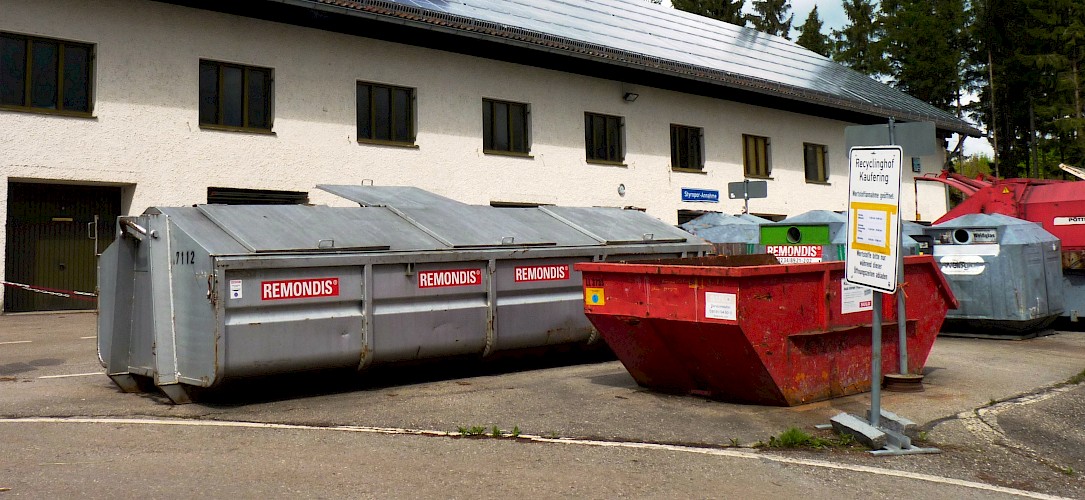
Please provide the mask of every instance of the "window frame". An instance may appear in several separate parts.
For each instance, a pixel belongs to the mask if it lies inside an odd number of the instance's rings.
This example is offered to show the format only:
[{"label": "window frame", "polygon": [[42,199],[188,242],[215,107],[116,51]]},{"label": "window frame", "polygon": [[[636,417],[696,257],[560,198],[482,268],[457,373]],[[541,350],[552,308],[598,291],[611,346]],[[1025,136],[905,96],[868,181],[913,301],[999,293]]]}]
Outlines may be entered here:
[{"label": "window frame", "polygon": [[[804,174],[807,183],[821,184],[825,184],[829,183],[828,147],[822,144],[803,142]],[[817,178],[811,178],[810,174],[809,166],[811,150],[815,154],[820,161],[820,165],[815,166],[817,176]]]},{"label": "window frame", "polygon": [[[530,156],[531,146],[531,128],[530,121],[531,115],[530,104],[489,98],[483,98],[483,154],[490,154],[521,156]],[[507,136],[508,149],[494,148],[497,121],[497,115],[496,110],[498,106],[506,106],[505,118],[506,117],[505,129]],[[516,148],[516,135],[514,129],[515,124],[513,111],[514,107],[522,110],[521,115],[523,125],[522,138],[522,150]]]},{"label": "window frame", "polygon": [[[771,153],[771,141],[769,137],[749,134],[742,134],[742,142],[744,176],[747,178],[772,179],[771,174],[772,170]],[[751,156],[751,150],[755,153]]]},{"label": "window frame", "polygon": [[[24,45],[23,90],[22,94],[23,104],[8,104],[0,103],[0,110],[36,113],[78,117],[93,117],[95,97],[96,44],[90,43],[21,34],[12,32],[0,31],[0,36],[22,41]],[[33,48],[35,42],[56,44],[56,80],[53,84],[55,92],[55,108],[37,106],[33,104],[33,92],[34,86],[33,77],[34,69]],[[76,109],[65,109],[66,51],[71,48],[81,48],[87,51],[85,74],[81,75],[85,78],[86,110]]]},{"label": "window frame", "polygon": [[[274,134],[273,129],[274,125],[275,77],[273,68],[199,58],[200,76],[202,80],[202,69],[205,64],[216,65],[216,123],[203,122],[203,106],[204,96],[201,80],[199,88],[198,124],[201,129],[269,134]],[[242,126],[223,124],[223,112],[225,105],[223,97],[226,84],[223,75],[226,68],[240,69],[242,73],[242,89],[241,108]],[[263,91],[266,98],[264,105],[267,126],[250,126],[251,97],[249,84],[251,71],[260,71],[265,72],[267,76],[263,87]]]},{"label": "window frame", "polygon": [[[586,162],[594,164],[625,166],[625,122],[624,117],[591,112],[585,112],[585,144]],[[594,120],[603,120],[603,132],[605,143],[602,148],[608,152],[601,157],[597,157],[593,150],[598,149],[594,143],[593,136]],[[611,155],[610,151],[612,147],[616,148],[616,154]],[[615,123],[615,129],[611,130],[609,124]]]},{"label": "window frame", "polygon": [[[416,147],[417,135],[416,125],[417,121],[417,93],[416,88],[375,82],[358,80],[355,87],[356,121],[356,141],[361,144],[368,144],[407,147]],[[389,109],[387,126],[389,131],[389,139],[383,139],[375,137],[379,122],[374,89],[382,89],[387,90],[389,97]],[[405,117],[407,121],[406,130],[406,138],[402,140],[395,139],[397,125],[395,109],[396,105],[395,95],[397,91],[405,92],[407,96]],[[369,137],[363,137],[360,116],[361,109],[360,102],[360,92],[363,87],[368,87],[369,129]]]},{"label": "window frame", "polygon": [[[705,159],[704,128],[671,123],[670,128],[671,156],[671,169],[675,171],[704,173]],[[683,150],[689,157],[692,151],[696,155],[695,162],[686,161],[693,166],[681,164]],[[683,132],[686,138],[685,144],[681,144]],[[689,144],[692,139],[697,144]]]}]

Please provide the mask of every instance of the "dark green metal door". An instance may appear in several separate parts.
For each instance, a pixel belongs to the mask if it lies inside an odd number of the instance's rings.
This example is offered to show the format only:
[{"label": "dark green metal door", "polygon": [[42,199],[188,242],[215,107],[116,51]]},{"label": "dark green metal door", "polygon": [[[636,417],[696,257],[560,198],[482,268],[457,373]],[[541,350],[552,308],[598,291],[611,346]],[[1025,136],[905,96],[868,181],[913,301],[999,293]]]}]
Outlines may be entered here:
[{"label": "dark green metal door", "polygon": [[[10,282],[4,293],[4,308],[6,312],[94,309],[97,304],[92,297],[76,295],[65,297],[43,292],[68,293],[72,291],[92,292],[96,290],[97,253],[102,251],[114,238],[113,229],[116,217],[120,215],[121,189],[116,187],[64,185],[10,182],[8,186],[8,207],[6,229],[5,281]],[[13,284],[27,285],[43,291],[30,291]]]}]

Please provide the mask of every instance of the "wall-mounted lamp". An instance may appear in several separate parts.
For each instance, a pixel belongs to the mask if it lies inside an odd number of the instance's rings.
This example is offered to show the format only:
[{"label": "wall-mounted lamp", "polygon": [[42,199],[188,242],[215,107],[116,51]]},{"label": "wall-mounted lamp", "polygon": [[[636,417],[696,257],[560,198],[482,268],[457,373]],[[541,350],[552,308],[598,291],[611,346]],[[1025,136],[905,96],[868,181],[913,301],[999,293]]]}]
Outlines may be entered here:
[{"label": "wall-mounted lamp", "polygon": [[628,102],[633,102],[637,100],[639,96],[639,94],[631,92],[626,92],[623,97],[624,100]]}]

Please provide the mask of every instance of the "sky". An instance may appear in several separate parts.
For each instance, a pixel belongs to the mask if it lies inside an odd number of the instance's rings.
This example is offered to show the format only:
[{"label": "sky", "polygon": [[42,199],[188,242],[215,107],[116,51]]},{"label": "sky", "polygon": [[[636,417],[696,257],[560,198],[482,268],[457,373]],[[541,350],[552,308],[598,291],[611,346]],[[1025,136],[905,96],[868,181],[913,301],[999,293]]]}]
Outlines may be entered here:
[{"label": "sky", "polygon": [[[796,30],[793,30],[792,37],[797,39],[797,28],[802,25],[815,5],[818,7],[818,14],[823,23],[822,33],[830,34],[832,29],[838,29],[848,22],[843,9],[841,0],[791,0],[791,11],[794,15],[793,26]],[[753,2],[747,2],[747,9],[750,10],[750,6]]]}]

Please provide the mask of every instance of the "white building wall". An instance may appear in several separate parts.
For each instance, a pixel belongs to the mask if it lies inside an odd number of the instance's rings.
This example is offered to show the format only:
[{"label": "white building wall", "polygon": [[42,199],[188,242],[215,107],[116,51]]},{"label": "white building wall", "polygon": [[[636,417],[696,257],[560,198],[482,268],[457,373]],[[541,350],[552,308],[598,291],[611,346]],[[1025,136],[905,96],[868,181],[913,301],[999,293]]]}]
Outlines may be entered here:
[{"label": "white building wall", "polygon": [[[678,209],[740,212],[742,200],[726,200],[727,182],[743,180],[741,137],[745,133],[771,138],[772,172],[768,199],[751,200],[751,212],[792,215],[814,209],[843,210],[847,199],[847,165],[843,131],[849,123],[641,86],[141,0],[0,0],[0,31],[96,44],[94,118],[74,118],[0,110],[0,220],[6,220],[7,179],[125,185],[125,211],[135,215],[148,207],[205,203],[207,186],[308,191],[314,204],[351,205],[345,201],[312,188],[319,183],[356,184],[368,179],[379,185],[414,185],[467,203],[486,204],[492,201],[640,207],[664,221],[676,222]],[[198,61],[202,58],[274,69],[274,135],[202,130],[198,124]],[[416,88],[417,149],[356,143],[355,82],[368,81]],[[531,158],[482,154],[482,98],[530,103],[531,115]],[[625,117],[626,167],[596,165],[585,162],[583,121],[585,110]],[[669,124],[704,127],[706,161],[703,175],[670,170]],[[828,185],[805,183],[802,142],[827,144],[831,168]],[[946,211],[944,190],[936,185],[921,185],[918,210],[923,220],[932,220]],[[680,202],[681,187],[718,189],[723,199],[717,204]],[[909,219],[916,204],[909,172],[903,192],[902,213]],[[939,171],[941,158],[923,158],[925,172]],[[641,94],[634,103],[621,99],[626,90]],[[619,197],[618,184],[625,184],[626,194]],[[0,231],[0,249],[7,243]]]}]

